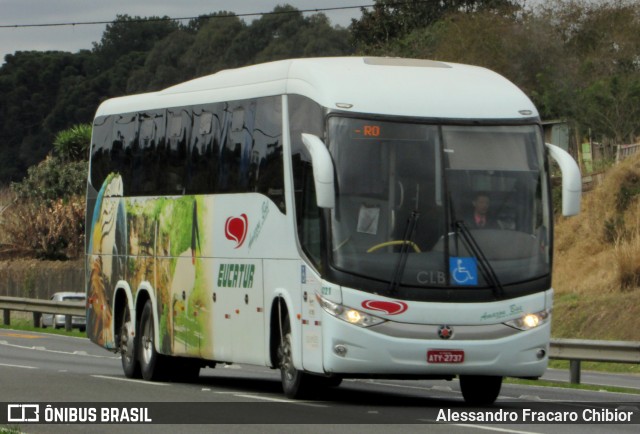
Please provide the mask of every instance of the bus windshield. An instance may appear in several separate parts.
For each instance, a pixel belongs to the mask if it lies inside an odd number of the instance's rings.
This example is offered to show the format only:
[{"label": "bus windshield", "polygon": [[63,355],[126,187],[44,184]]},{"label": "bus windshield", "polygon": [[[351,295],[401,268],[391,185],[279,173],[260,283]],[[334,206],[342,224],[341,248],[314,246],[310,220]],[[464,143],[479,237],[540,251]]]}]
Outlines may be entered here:
[{"label": "bus windshield", "polygon": [[509,285],[545,276],[550,272],[548,191],[541,134],[538,126],[475,126],[404,123],[333,116],[329,120],[329,148],[335,162],[337,177],[337,202],[331,213],[330,259],[333,266],[344,272],[411,287],[488,287],[496,284],[488,278],[486,271],[490,269],[501,285]]}]

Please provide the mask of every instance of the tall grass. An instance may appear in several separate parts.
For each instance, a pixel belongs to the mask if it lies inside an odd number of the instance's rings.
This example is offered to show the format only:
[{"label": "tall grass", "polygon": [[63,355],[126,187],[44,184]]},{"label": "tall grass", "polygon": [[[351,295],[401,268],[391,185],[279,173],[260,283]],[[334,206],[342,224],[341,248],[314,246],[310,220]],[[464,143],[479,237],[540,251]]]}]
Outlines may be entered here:
[{"label": "tall grass", "polygon": [[553,286],[556,292],[552,330],[553,336],[592,339],[638,340],[637,331],[640,327],[640,155],[636,155],[609,170],[602,184],[584,195],[580,215],[569,218],[557,217],[555,231]]}]

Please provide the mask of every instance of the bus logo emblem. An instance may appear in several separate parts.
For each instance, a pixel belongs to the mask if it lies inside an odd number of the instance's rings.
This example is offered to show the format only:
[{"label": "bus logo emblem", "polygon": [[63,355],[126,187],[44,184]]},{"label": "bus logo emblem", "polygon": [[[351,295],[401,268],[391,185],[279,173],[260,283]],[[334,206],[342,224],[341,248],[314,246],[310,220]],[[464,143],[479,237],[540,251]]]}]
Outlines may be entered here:
[{"label": "bus logo emblem", "polygon": [[225,235],[227,239],[236,242],[235,249],[241,247],[245,240],[248,230],[248,220],[247,215],[243,213],[238,217],[230,217],[226,220],[225,227]]},{"label": "bus logo emblem", "polygon": [[453,334],[453,330],[450,326],[446,325],[441,325],[438,330],[438,336],[442,339],[449,339],[451,338]]},{"label": "bus logo emblem", "polygon": [[384,313],[388,315],[396,315],[404,312],[408,309],[408,305],[406,303],[397,301],[392,301],[366,300],[361,303],[363,308],[380,312]]}]

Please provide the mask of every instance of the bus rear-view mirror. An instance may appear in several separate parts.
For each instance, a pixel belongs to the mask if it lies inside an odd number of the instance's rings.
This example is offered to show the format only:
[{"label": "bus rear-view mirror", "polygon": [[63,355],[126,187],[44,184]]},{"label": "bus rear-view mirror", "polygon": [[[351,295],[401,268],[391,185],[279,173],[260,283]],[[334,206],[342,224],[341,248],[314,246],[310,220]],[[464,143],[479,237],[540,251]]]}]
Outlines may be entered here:
[{"label": "bus rear-view mirror", "polygon": [[562,173],[562,212],[563,216],[570,216],[577,215],[580,211],[581,195],[582,183],[580,171],[576,162],[570,154],[557,146],[547,143],[546,145],[552,158],[558,163]]},{"label": "bus rear-view mirror", "polygon": [[317,205],[321,208],[335,208],[334,168],[333,163],[328,149],[319,137],[311,134],[303,133],[302,138],[303,143],[311,155],[313,171],[314,182],[316,193]]}]

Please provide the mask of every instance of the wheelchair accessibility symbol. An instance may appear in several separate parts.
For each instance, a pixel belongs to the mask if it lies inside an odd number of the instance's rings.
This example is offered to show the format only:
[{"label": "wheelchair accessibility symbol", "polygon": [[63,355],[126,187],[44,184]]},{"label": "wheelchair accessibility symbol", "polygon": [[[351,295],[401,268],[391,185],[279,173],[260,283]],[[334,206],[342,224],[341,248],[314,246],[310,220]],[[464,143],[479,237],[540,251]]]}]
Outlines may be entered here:
[{"label": "wheelchair accessibility symbol", "polygon": [[476,259],[471,257],[450,257],[449,259],[450,272],[452,284],[456,285],[473,286],[478,286],[478,275]]}]

